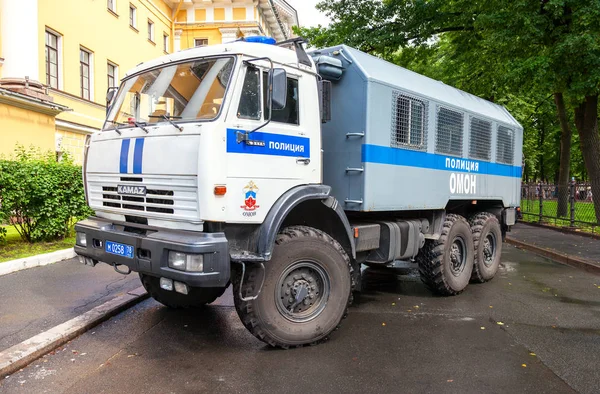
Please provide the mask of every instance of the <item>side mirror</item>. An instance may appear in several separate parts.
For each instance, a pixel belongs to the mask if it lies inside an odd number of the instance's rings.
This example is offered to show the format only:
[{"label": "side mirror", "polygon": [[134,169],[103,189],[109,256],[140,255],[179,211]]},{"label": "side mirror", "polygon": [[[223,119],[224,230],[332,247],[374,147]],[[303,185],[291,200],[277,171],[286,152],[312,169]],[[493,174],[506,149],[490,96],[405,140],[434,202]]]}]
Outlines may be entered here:
[{"label": "side mirror", "polygon": [[280,68],[277,68],[270,70],[270,80],[272,81],[271,100],[272,105],[271,110],[281,110],[286,107],[287,95],[287,74],[285,70]]}]

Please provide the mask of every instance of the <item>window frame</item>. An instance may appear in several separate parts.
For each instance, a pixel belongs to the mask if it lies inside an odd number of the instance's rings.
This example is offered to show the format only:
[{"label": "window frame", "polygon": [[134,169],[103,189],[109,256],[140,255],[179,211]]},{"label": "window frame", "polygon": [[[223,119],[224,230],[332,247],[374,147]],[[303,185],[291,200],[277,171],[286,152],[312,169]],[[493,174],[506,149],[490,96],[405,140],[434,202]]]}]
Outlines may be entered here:
[{"label": "window frame", "polygon": [[[209,39],[207,38],[194,38],[194,48],[203,47],[208,46],[209,44]],[[199,40],[206,41],[206,44],[204,45],[196,45],[197,41],[201,41]]]},{"label": "window frame", "polygon": [[[300,126],[301,122],[300,109],[301,111],[300,100],[300,77],[287,73],[288,92],[290,87],[289,84],[290,81],[295,81],[297,85],[298,92],[298,96],[296,101],[296,105],[297,123],[284,122],[273,119],[273,115],[270,115],[271,121],[277,123],[292,126]],[[263,94],[263,113],[265,117],[268,113],[268,108],[266,108],[266,95],[268,94],[264,86],[266,81],[268,77],[268,69],[263,72],[263,76],[262,81],[263,86],[262,90]],[[288,99],[286,102],[286,108],[289,102]],[[272,108],[270,112],[273,112]]]},{"label": "window frame", "polygon": [[[437,108],[436,118],[435,139],[435,153],[451,156],[458,157],[463,157],[464,148],[465,140],[465,112],[444,106],[438,105]],[[448,150],[444,150],[440,149],[440,115],[442,111],[447,111],[451,113],[460,115],[461,122],[461,126],[459,130],[460,140],[460,149],[456,152],[452,151],[453,145],[453,139],[454,133],[450,133],[449,137],[448,146]]]},{"label": "window frame", "polygon": [[[94,83],[93,78],[93,52],[86,48],[80,46],[80,98],[90,101],[94,101],[94,97],[93,86]],[[83,74],[84,66],[87,66],[87,88],[88,95],[87,99],[84,95],[84,92],[86,89],[84,89],[84,76]],[[88,54],[88,63],[84,63],[82,59],[82,53]]]},{"label": "window frame", "polygon": [[129,5],[129,26],[137,31],[137,7],[135,7],[131,2]]},{"label": "window frame", "polygon": [[[107,0],[107,10],[116,15],[117,5],[117,0]],[[112,6],[111,8],[111,4],[112,2]]]},{"label": "window frame", "polygon": [[169,35],[163,32],[163,50],[165,53],[169,53]]},{"label": "window frame", "polygon": [[[52,88],[57,90],[61,89],[62,77],[61,69],[62,41],[62,36],[56,32],[46,27],[45,32],[45,60],[46,80],[46,84]],[[56,86],[52,86],[52,79],[50,71],[50,64],[52,64],[49,60],[49,56],[50,50],[56,52]],[[56,48],[51,47],[46,44],[48,34],[52,36],[56,39]]]},{"label": "window frame", "polygon": [[[496,153],[495,161],[496,163],[513,166],[514,165],[515,159],[515,137],[516,132],[513,128],[506,126],[502,124],[498,124],[496,128],[496,144],[495,155]],[[510,140],[510,161],[505,161],[503,155],[500,155],[500,153],[504,153],[506,152],[506,145],[503,145],[504,150],[501,152],[500,149],[501,145],[500,143],[501,139],[500,136],[501,132],[505,132],[509,134]],[[504,139],[502,142],[505,143]]]},{"label": "window frame", "polygon": [[[169,64],[168,66],[179,66],[179,65],[199,60],[212,61],[210,60],[228,59],[232,60],[230,80],[228,81],[228,85],[223,95],[223,101],[220,106],[219,111],[213,119],[207,119],[173,120],[174,123],[183,125],[191,123],[208,123],[217,121],[223,116],[226,107],[229,100],[234,100],[233,94],[235,82],[234,83],[233,75],[238,65],[238,60],[236,56],[230,55],[217,55],[191,59],[183,59]],[[165,64],[160,64],[127,76],[120,82],[120,87],[122,83],[125,87],[127,82],[148,72],[158,70],[165,67]],[[113,104],[102,127],[103,131],[112,129],[106,127],[110,123],[109,119],[117,117],[115,116],[114,111],[119,112],[119,105]],[[132,126],[123,126],[120,128],[127,128]],[[148,125],[154,125],[159,123],[151,123]],[[119,94],[116,100],[119,101]]]},{"label": "window frame", "polygon": [[[263,80],[262,75],[265,69],[251,65],[247,65],[244,73],[244,77],[242,81],[242,85],[238,102],[238,107],[236,113],[237,118],[239,119],[255,121],[264,121],[264,114],[263,107],[264,109],[263,86]],[[244,88],[246,83],[246,79],[248,75],[251,70],[252,70],[258,73],[258,113],[258,117],[242,116],[240,114],[240,109],[242,102],[244,92]]]},{"label": "window frame", "polygon": [[[113,87],[118,87],[119,85],[118,72],[118,65],[110,61],[107,61],[107,86],[108,88]],[[115,74],[111,76],[110,71],[110,67],[112,67]],[[114,79],[113,80],[113,85],[110,84],[110,78]]]},{"label": "window frame", "polygon": [[147,23],[148,31],[148,39],[151,43],[155,43],[155,23],[150,19],[149,18]]},{"label": "window frame", "polygon": [[[469,118],[469,158],[471,159],[489,162],[492,160],[492,146],[493,124],[492,122],[481,117],[470,115]],[[481,138],[474,138],[473,126],[478,123],[486,126],[487,137],[488,141],[481,141]],[[481,144],[487,147],[486,156],[478,154],[484,152],[480,148]],[[477,130],[481,132],[481,129]]]},{"label": "window frame", "polygon": [[[393,113],[392,125],[391,146],[397,148],[424,151],[427,149],[428,120],[429,103],[427,100],[399,91],[393,91],[392,109]],[[413,129],[413,109],[417,104],[421,107],[420,138],[420,142],[417,144],[412,143]],[[406,124],[407,131],[406,138],[406,142],[398,141],[401,134],[400,129],[403,125],[402,119],[401,102],[408,102]]]}]

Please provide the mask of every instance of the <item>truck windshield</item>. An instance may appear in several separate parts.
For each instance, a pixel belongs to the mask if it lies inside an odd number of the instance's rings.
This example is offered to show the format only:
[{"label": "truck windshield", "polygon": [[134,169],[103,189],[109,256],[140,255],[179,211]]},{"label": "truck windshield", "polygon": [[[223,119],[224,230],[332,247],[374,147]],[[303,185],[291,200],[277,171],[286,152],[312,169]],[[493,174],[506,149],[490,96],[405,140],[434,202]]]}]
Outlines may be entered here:
[{"label": "truck windshield", "polygon": [[108,116],[105,128],[110,129],[124,125],[128,125],[137,123],[148,124],[163,122],[167,119],[174,121],[212,120],[218,116],[229,83],[234,62],[233,58],[221,58],[217,59],[202,59],[192,62],[182,63],[155,69],[132,77],[123,82]]}]

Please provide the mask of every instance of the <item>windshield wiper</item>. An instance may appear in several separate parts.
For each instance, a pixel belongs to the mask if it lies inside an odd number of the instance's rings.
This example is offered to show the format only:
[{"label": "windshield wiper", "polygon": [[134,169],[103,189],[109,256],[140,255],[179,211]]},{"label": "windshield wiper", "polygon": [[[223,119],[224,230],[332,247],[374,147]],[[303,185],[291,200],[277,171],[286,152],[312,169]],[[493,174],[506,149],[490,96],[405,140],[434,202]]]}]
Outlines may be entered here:
[{"label": "windshield wiper", "polygon": [[134,120],[129,122],[133,123],[136,127],[137,127],[143,130],[144,132],[149,133],[149,130],[144,127],[145,125],[141,123],[138,123],[138,122]]},{"label": "windshield wiper", "polygon": [[183,127],[178,125],[171,120],[172,119],[181,119],[181,117],[170,116],[166,115],[162,114],[164,115],[153,116],[155,115],[149,115],[149,118],[158,118],[166,120],[168,122],[176,128],[181,132],[183,131]]},{"label": "windshield wiper", "polygon": [[121,135],[121,131],[119,130],[119,126],[124,126],[127,124],[118,122],[117,121],[107,120],[107,122],[115,125],[115,126],[114,130],[120,135]]}]

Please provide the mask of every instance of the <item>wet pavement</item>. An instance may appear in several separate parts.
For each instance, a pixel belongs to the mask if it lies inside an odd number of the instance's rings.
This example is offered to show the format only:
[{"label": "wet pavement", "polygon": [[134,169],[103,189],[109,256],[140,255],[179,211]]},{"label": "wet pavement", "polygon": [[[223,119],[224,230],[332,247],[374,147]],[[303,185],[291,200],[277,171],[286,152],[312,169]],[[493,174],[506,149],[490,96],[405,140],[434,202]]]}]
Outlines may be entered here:
[{"label": "wet pavement", "polygon": [[445,298],[432,296],[414,274],[404,272],[401,276],[383,276],[375,271],[366,271],[366,291],[360,296],[340,329],[321,345],[284,351],[270,349],[247,332],[238,320],[229,291],[212,306],[198,310],[172,311],[149,299],[113,318],[17,373],[0,381],[0,392],[13,393],[222,393],[308,393],[312,392],[335,393],[443,392],[458,393],[505,392],[566,393],[572,392],[595,393],[600,385],[599,360],[600,348],[600,277],[546,260],[506,245],[501,270],[496,278],[488,284],[471,285],[460,296]]},{"label": "wet pavement", "polygon": [[589,237],[560,231],[545,227],[540,226],[528,225],[524,223],[519,223],[512,227],[511,232],[507,234],[508,237],[524,243],[588,262],[600,267],[600,238]]},{"label": "wet pavement", "polygon": [[117,296],[139,287],[141,284],[137,275],[124,276],[115,272],[112,267],[102,264],[92,268],[79,263],[76,258],[49,265],[20,271],[0,277],[0,351],[4,350],[68,320],[80,315]]}]

